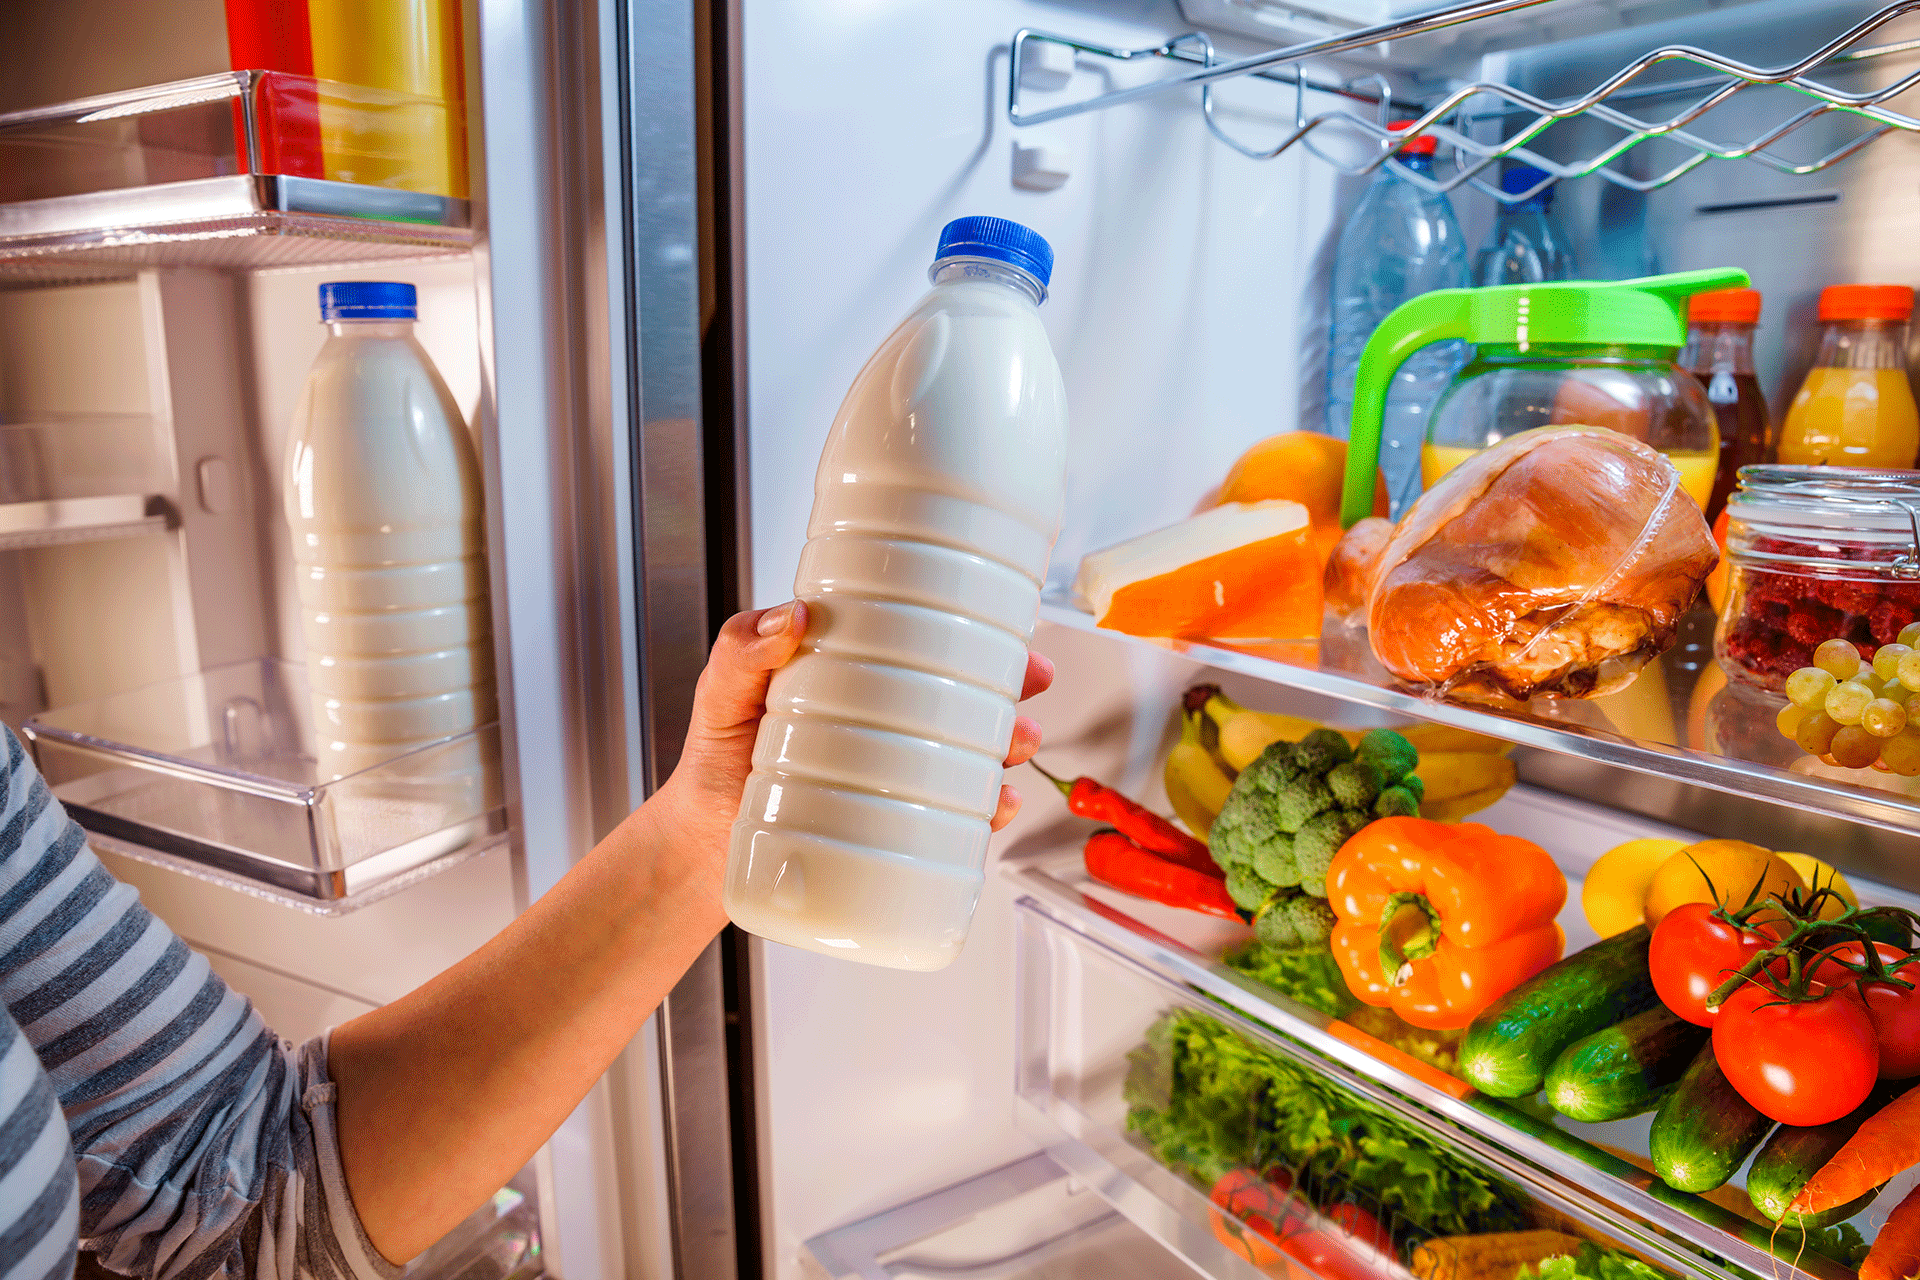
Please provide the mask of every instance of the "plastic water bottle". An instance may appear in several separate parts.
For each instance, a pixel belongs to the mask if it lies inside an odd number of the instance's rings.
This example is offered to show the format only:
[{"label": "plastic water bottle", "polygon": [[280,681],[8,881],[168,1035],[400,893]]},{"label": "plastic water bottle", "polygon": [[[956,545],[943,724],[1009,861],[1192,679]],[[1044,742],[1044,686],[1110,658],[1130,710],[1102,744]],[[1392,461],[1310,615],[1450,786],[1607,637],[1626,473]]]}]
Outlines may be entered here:
[{"label": "plastic water bottle", "polygon": [[[334,282],[320,285],[321,316],[332,332],[312,367],[296,413],[284,489],[285,511],[291,530],[316,731],[318,779],[325,783],[495,720],[481,481],[472,441],[452,396],[411,331],[417,312],[414,285],[394,282]],[[478,746],[470,753],[453,752],[442,760],[456,788],[480,793]],[[447,799],[472,811],[464,794]]]},{"label": "plastic water bottle", "polygon": [[724,903],[734,923],[765,938],[835,956],[901,969],[936,970],[958,956],[976,903],[1037,608],[1063,501],[1067,422],[1063,383],[1038,313],[1051,273],[1052,249],[1036,232],[997,218],[971,216],[945,226],[930,274],[933,286],[859,373],[832,425],[815,480],[815,501],[794,590],[809,607],[808,632],[795,659],[774,675],[730,849]]},{"label": "plastic water bottle", "polygon": [[[1328,369],[1327,430],[1338,438],[1348,437],[1357,369],[1368,338],[1387,314],[1409,299],[1437,289],[1468,286],[1471,282],[1463,233],[1445,194],[1429,193],[1384,167],[1366,192],[1338,239],[1331,288],[1332,328]],[[1420,492],[1420,458],[1429,412],[1466,359],[1466,347],[1458,341],[1424,347],[1400,367],[1389,393],[1381,439],[1381,465],[1396,518]],[[1420,136],[1399,153],[1399,161],[1416,174],[1431,175],[1437,140]]]},{"label": "plastic water bottle", "polygon": [[[1511,204],[1502,202],[1488,239],[1475,257],[1472,282],[1477,286],[1544,282],[1577,278],[1577,268],[1569,239],[1551,213],[1555,187],[1549,184],[1524,200]],[[1550,177],[1545,171],[1529,166],[1515,166],[1502,174],[1502,192],[1513,196],[1531,190]]]}]

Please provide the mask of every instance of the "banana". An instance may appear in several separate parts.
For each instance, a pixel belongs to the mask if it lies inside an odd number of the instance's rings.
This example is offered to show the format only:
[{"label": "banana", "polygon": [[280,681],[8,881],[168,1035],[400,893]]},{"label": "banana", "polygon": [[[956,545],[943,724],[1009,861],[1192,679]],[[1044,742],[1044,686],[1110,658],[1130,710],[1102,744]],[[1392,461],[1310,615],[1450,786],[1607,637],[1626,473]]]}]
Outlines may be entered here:
[{"label": "banana", "polygon": [[1205,714],[1215,723],[1218,732],[1220,757],[1228,767],[1237,772],[1252,762],[1272,743],[1283,740],[1296,741],[1320,726],[1316,722],[1288,715],[1255,711],[1239,706],[1214,688],[1204,704]]},{"label": "banana", "polygon": [[1421,812],[1425,817],[1427,805],[1442,801],[1448,801],[1489,790],[1501,793],[1512,786],[1516,778],[1516,768],[1512,760],[1504,756],[1480,752],[1421,752],[1415,771],[1426,788]]},{"label": "banana", "polygon": [[1459,795],[1437,800],[1430,798],[1420,804],[1420,817],[1441,822],[1456,822],[1493,804],[1502,798],[1508,789],[1507,785],[1497,785]]},{"label": "banana", "polygon": [[1175,813],[1196,836],[1205,839],[1232,786],[1232,779],[1203,746],[1201,731],[1205,717],[1202,711],[1183,712],[1183,738],[1170,750],[1164,766],[1163,778],[1167,795]]}]

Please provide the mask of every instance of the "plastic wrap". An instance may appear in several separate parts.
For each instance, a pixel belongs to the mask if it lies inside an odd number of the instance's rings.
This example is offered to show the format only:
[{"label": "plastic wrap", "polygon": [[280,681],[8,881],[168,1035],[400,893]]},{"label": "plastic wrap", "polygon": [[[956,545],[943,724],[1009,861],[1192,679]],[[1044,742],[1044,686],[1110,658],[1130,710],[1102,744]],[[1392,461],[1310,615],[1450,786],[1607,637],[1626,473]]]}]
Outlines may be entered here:
[{"label": "plastic wrap", "polygon": [[1572,427],[1533,430],[1513,436],[1461,463],[1421,497],[1375,554],[1379,530],[1355,525],[1330,563],[1327,593],[1337,608],[1363,598],[1373,655],[1396,677],[1458,699],[1521,702],[1538,692],[1592,698],[1626,687],[1644,663],[1673,644],[1679,623],[1719,556],[1700,511],[1667,458],[1636,440],[1600,428]]}]

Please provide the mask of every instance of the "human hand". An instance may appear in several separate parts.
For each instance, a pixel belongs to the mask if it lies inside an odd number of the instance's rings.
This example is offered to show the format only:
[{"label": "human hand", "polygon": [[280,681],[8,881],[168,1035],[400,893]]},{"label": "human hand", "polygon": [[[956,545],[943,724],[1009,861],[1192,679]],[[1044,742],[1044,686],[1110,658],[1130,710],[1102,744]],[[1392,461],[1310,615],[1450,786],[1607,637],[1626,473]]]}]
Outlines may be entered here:
[{"label": "human hand", "polygon": [[[793,657],[807,628],[807,607],[796,601],[772,609],[738,613],[723,626],[696,687],[692,716],[681,759],[657,798],[670,808],[679,838],[712,859],[716,886],[743,788],[752,769],[751,759],[772,673]],[[1029,717],[1017,716],[1005,765],[1010,767],[1027,761],[1042,742],[1040,726]],[[1052,685],[1055,668],[1044,656],[1030,652],[1021,699],[1029,698]],[[1022,802],[1018,789],[1004,784],[990,825],[997,831],[1013,819]]]}]

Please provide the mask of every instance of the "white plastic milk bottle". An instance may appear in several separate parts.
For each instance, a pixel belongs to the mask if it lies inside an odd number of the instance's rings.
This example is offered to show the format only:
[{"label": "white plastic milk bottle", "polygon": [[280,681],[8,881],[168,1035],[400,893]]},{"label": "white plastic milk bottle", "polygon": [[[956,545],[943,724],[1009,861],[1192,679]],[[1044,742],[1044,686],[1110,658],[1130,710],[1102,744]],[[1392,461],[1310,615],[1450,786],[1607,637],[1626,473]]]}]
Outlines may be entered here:
[{"label": "white plastic milk bottle", "polygon": [[808,631],[797,657],[774,676],[730,850],[724,902],[734,923],[769,940],[878,965],[928,971],[951,963],[962,947],[977,898],[1038,602],[1062,506],[1067,422],[1062,380],[1038,313],[1050,278],[1052,250],[1041,236],[1009,220],[974,216],[950,222],[941,234],[928,293],[864,366],[833,423],[815,480],[815,502],[794,590],[810,612]]},{"label": "white plastic milk bottle", "polygon": [[[321,316],[332,333],[313,365],[296,414],[283,496],[294,549],[317,737],[318,781],[340,778],[495,719],[480,474],[470,435],[443,380],[413,336],[417,294],[411,283],[335,282],[320,285]],[[478,746],[470,754],[450,753],[438,766],[457,791],[480,791]]]}]

